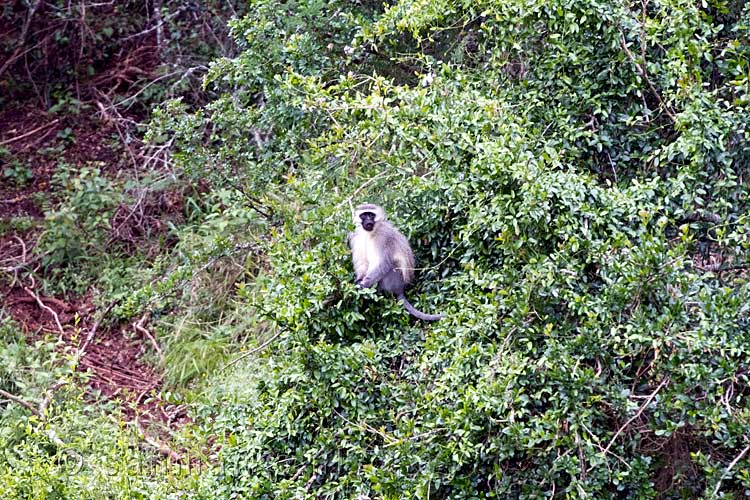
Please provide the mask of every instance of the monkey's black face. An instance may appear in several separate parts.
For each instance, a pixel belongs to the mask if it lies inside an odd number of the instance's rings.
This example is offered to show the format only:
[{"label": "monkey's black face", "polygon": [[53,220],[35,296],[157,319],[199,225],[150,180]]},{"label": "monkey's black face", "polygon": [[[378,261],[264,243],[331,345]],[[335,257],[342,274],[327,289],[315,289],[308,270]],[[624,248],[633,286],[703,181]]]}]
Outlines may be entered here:
[{"label": "monkey's black face", "polygon": [[375,214],[372,212],[362,212],[360,216],[362,228],[368,231],[372,231],[374,227],[375,223]]}]

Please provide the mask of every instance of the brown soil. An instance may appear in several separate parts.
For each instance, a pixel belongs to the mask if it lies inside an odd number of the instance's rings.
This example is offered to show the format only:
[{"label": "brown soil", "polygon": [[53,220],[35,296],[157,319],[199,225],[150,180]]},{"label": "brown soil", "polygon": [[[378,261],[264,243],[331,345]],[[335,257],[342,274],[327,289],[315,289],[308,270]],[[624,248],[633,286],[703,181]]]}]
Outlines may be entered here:
[{"label": "brown soil", "polygon": [[[0,157],[0,218],[30,216],[36,218],[43,217],[44,203],[54,201],[51,183],[53,175],[61,161],[73,166],[91,164],[102,167],[104,171],[113,173],[120,168],[125,159],[122,153],[117,152],[107,145],[117,132],[114,125],[98,120],[96,116],[78,117],[74,123],[64,118],[59,118],[32,107],[4,109],[0,111],[0,145],[9,151],[4,157]],[[21,186],[3,175],[3,170],[13,165],[13,159],[31,171],[33,178]],[[57,137],[69,128],[68,139]]]},{"label": "brown soil", "polygon": [[[168,403],[161,398],[162,378],[156,369],[143,359],[153,356],[151,341],[126,322],[110,328],[97,329],[93,339],[87,346],[80,359],[79,370],[89,375],[88,385],[93,395],[120,402],[122,412],[128,422],[135,422],[136,416],[151,435],[161,435],[163,440],[167,439],[169,429],[174,429],[190,421],[184,407]],[[17,286],[3,292],[2,300],[11,317],[20,324],[29,341],[49,335],[56,336],[64,341],[63,351],[74,352],[80,350],[95,323],[94,317],[96,312],[89,295],[68,301],[36,294],[42,303],[55,313],[63,329],[62,335],[52,312],[39,305],[31,289]]]},{"label": "brown soil", "polygon": [[[183,410],[170,407],[159,398],[158,392],[161,387],[161,376],[156,369],[144,360],[153,349],[150,340],[131,325],[125,323],[109,328],[98,328],[80,359],[80,370],[89,374],[89,385],[93,391],[108,399],[119,400],[123,403],[123,413],[131,419],[137,414],[150,421],[157,421],[171,426],[188,421]],[[80,349],[94,326],[96,312],[89,295],[67,301],[36,294],[48,310],[39,305],[30,288],[16,286],[2,295],[5,307],[15,321],[19,323],[29,342],[50,335],[63,339],[67,350],[75,351]],[[61,333],[51,310],[56,314],[62,328]]]},{"label": "brown soil", "polygon": [[[102,174],[112,179],[138,168],[154,171],[158,158],[143,155],[137,140],[132,141],[137,123],[143,123],[151,105],[142,90],[164,78],[157,69],[164,61],[155,22],[142,7],[105,2],[89,7],[88,14],[77,19],[53,14],[44,1],[30,10],[23,2],[12,2],[8,14],[0,19],[0,38],[7,43],[5,55],[11,56],[0,79],[0,170],[0,309],[18,322],[30,341],[47,334],[62,338],[66,351],[79,350],[92,329],[95,333],[80,360],[80,370],[88,372],[91,394],[122,402],[123,413],[131,422],[137,419],[154,436],[152,428],[171,428],[187,421],[184,409],[159,399],[162,377],[151,361],[158,359],[149,334],[129,323],[111,325],[105,310],[96,310],[91,293],[79,297],[45,297],[32,279],[44,270],[34,251],[46,212],[55,209],[59,188],[52,183],[56,172],[62,162],[74,170],[88,165],[101,168]],[[165,235],[170,222],[178,221],[184,213],[185,189],[201,189],[201,185],[154,192],[145,188],[113,212],[108,245],[126,254],[138,252],[150,258],[174,242]],[[93,36],[109,28],[115,18],[116,40],[93,40]],[[183,12],[198,26],[212,18],[211,10],[200,18],[191,10]],[[21,175],[3,175],[7,167],[18,170]],[[69,44],[58,43],[55,37],[64,34]],[[119,99],[129,95],[134,98],[125,106]],[[105,321],[98,327],[95,319],[105,316]],[[23,52],[33,42],[35,50]],[[142,24],[153,27],[144,30]]]},{"label": "brown soil", "polygon": [[[42,221],[45,209],[55,206],[55,196],[52,178],[60,160],[76,168],[93,163],[112,177],[130,161],[126,152],[113,149],[112,144],[118,143],[116,126],[92,112],[90,116],[77,115],[75,122],[50,115],[31,106],[0,110],[0,143],[10,154],[0,158],[0,222],[23,216]],[[162,376],[146,359],[155,358],[151,341],[130,324],[124,323],[110,327],[99,327],[80,360],[79,369],[89,374],[88,383],[92,395],[119,401],[125,418],[133,424],[136,420],[152,436],[164,442],[168,440],[168,431],[189,421],[184,408],[161,400]],[[30,341],[49,335],[63,338],[65,351],[78,351],[101,313],[93,304],[91,295],[64,298],[43,296],[27,273],[38,266],[31,253],[40,230],[32,224],[32,228],[24,232],[0,232],[0,265],[8,274],[12,287],[5,281],[0,282],[0,306],[19,324]],[[33,179],[21,186],[3,176],[3,171],[10,163],[9,158],[14,158],[32,171]],[[180,210],[182,201],[170,199],[163,209],[171,215]],[[69,136],[76,140],[60,138],[57,134],[70,128]],[[118,224],[120,233],[127,231],[127,225]],[[48,309],[39,306],[35,294]],[[61,335],[58,320],[63,331]]]}]

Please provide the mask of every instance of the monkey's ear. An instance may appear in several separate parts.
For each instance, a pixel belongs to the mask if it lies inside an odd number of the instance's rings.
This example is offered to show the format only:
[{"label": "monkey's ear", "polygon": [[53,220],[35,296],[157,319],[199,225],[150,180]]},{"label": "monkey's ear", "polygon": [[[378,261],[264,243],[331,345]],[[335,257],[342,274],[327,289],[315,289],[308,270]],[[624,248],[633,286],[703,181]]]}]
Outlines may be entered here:
[{"label": "monkey's ear", "polygon": [[386,221],[387,219],[385,211],[382,207],[378,207],[380,208],[375,212],[375,215],[376,221]]}]

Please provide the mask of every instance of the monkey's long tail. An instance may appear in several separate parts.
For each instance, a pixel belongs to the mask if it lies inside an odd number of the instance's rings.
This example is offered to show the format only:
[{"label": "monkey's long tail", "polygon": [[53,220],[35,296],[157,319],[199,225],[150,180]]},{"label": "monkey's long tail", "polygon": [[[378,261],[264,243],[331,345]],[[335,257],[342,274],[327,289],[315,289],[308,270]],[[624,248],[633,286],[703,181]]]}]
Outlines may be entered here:
[{"label": "monkey's long tail", "polygon": [[413,307],[408,301],[405,296],[402,294],[397,297],[402,303],[405,309],[413,316],[419,319],[426,321],[436,321],[445,318],[443,314],[430,315],[422,312]]}]

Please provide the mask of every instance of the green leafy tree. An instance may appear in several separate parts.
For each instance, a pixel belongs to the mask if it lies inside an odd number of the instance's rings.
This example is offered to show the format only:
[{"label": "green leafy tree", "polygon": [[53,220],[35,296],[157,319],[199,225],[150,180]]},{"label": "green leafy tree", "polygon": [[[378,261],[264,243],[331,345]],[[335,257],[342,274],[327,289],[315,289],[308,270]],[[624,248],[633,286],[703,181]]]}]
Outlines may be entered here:
[{"label": "green leafy tree", "polygon": [[[240,299],[270,327],[257,356],[228,375],[250,381],[243,393],[229,392],[201,410],[215,421],[211,433],[226,436],[217,467],[201,478],[203,491],[224,498],[523,498],[550,496],[609,498],[734,497],[749,489],[747,363],[750,347],[748,265],[748,29],[750,9],[741,2],[449,1],[401,0],[381,8],[353,2],[258,2],[231,27],[243,53],[213,65],[205,84],[224,95],[200,110],[173,101],[157,114],[153,137],[175,137],[177,159],[186,172],[237,191],[262,228],[264,264],[237,286]],[[432,326],[410,321],[393,300],[353,287],[346,240],[350,204],[366,200],[382,203],[413,244],[420,264],[419,279],[409,293],[419,305],[447,312],[447,318]]]}]

